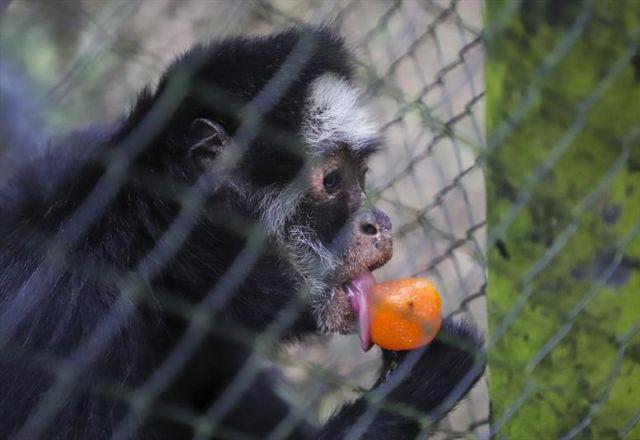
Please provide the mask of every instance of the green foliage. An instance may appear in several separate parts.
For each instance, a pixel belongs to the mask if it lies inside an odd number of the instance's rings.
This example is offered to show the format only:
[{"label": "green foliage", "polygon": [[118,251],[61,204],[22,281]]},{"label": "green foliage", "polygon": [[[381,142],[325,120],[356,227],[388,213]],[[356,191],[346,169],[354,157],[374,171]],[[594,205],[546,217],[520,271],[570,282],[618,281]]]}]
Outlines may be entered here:
[{"label": "green foliage", "polygon": [[[559,438],[580,425],[580,438],[616,438],[640,408],[640,294],[640,117],[640,73],[638,65],[638,44],[640,33],[640,1],[617,2],[618,8],[607,2],[544,2],[524,2],[487,43],[487,128],[489,143],[487,167],[489,237],[504,241],[508,259],[493,246],[489,250],[489,278],[490,356],[490,390],[494,430],[508,438]],[[487,24],[497,17],[506,2],[487,1]],[[637,425],[627,436],[640,436]],[[609,280],[602,275],[611,268]],[[505,325],[511,315],[516,319]]]}]

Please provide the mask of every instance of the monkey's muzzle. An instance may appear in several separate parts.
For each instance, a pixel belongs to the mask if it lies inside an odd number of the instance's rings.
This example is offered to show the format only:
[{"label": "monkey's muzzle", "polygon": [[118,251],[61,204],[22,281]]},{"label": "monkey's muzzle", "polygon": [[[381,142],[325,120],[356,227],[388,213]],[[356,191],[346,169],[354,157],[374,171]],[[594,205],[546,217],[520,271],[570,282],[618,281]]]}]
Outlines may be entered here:
[{"label": "monkey's muzzle", "polygon": [[369,300],[375,280],[371,272],[385,264],[392,257],[391,221],[385,213],[379,210],[363,210],[356,217],[355,246],[356,248],[354,254],[358,256],[357,261],[360,271],[355,270],[356,275],[346,282],[343,287],[351,305],[352,311],[357,321],[357,327],[362,349],[367,352],[372,346],[370,331],[371,313],[369,305]]}]

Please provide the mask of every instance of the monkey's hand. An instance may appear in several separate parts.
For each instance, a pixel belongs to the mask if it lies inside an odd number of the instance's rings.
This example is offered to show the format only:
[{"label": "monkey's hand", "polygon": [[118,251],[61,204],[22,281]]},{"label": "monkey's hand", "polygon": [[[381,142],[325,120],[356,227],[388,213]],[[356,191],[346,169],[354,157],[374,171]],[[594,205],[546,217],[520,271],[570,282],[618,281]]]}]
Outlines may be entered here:
[{"label": "monkey's hand", "polygon": [[379,439],[392,438],[396,439],[413,438],[423,429],[442,418],[472,387],[483,373],[485,364],[482,348],[483,342],[476,329],[466,321],[458,321],[448,318],[443,321],[439,336],[429,345],[415,350],[400,352],[383,350],[383,363],[380,376],[375,386],[359,399],[336,413],[321,433],[320,438],[356,438]]},{"label": "monkey's hand", "polygon": [[421,413],[428,413],[430,419],[438,420],[452,408],[469,390],[484,372],[485,361],[482,349],[483,342],[475,327],[465,320],[455,321],[450,317],[443,321],[439,335],[432,343],[419,349],[400,352],[383,350],[383,363],[379,380],[376,386],[382,389],[387,388],[386,400],[410,405]]}]

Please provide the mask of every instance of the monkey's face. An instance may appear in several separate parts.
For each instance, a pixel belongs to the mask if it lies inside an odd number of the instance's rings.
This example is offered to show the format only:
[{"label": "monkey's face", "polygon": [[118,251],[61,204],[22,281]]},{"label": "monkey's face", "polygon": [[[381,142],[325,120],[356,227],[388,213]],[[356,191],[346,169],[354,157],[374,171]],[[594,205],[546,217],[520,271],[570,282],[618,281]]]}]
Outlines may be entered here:
[{"label": "monkey's face", "polygon": [[365,161],[356,159],[350,154],[348,148],[342,148],[329,157],[312,166],[308,174],[309,190],[301,203],[295,224],[289,228],[288,243],[294,252],[306,245],[306,256],[315,261],[315,268],[308,273],[319,286],[319,290],[310,292],[310,301],[318,324],[324,331],[348,333],[358,330],[362,339],[363,348],[369,349],[367,297],[373,283],[371,272],[385,264],[392,256],[391,221],[385,213],[367,205],[364,190],[365,177],[367,170]]},{"label": "monkey's face", "polygon": [[[346,79],[334,74],[323,74],[304,89],[304,99],[285,99],[265,120],[282,130],[295,132],[295,149],[279,145],[280,138],[261,133],[248,153],[239,154],[242,159],[233,175],[243,177],[228,188],[234,203],[240,203],[251,216],[258,217],[298,281],[298,290],[310,306],[318,328],[326,332],[352,333],[358,329],[364,350],[371,347],[367,302],[373,283],[371,272],[386,263],[392,256],[391,222],[386,214],[366,204],[364,188],[368,157],[374,152],[378,143],[378,128],[372,123],[368,110],[359,103],[359,94]],[[235,148],[224,128],[212,120],[198,117],[191,126],[189,153],[205,165],[208,159],[224,164],[224,151],[232,154]],[[302,108],[290,107],[291,103],[302,104]],[[300,115],[299,121],[290,115]]]},{"label": "monkey's face", "polygon": [[[308,101],[303,133],[310,153],[307,158],[307,165],[297,183],[297,190],[291,189],[272,198],[266,198],[263,207],[263,218],[271,223],[269,230],[276,231],[285,255],[301,280],[300,290],[310,305],[318,327],[325,332],[352,333],[359,330],[363,349],[370,349],[369,324],[369,313],[366,300],[373,284],[372,271],[385,264],[392,256],[391,222],[386,214],[367,205],[364,190],[368,156],[373,152],[377,134],[365,109],[358,106],[357,92],[344,81],[330,76],[318,79],[312,87]],[[281,212],[293,211],[282,224],[273,224],[274,220],[282,219]]]}]

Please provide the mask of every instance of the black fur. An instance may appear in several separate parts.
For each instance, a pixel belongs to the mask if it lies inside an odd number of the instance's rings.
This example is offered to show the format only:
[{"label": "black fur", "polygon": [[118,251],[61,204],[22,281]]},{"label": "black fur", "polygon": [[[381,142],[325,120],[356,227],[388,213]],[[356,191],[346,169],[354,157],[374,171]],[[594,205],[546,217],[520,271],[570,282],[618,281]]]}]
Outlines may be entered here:
[{"label": "black fur", "polygon": [[479,379],[484,369],[484,361],[479,348],[484,343],[473,327],[464,321],[456,322],[449,318],[444,320],[438,337],[428,346],[409,352],[392,352],[383,350],[383,364],[378,382],[368,393],[350,405],[344,407],[332,417],[320,435],[322,439],[342,438],[345,432],[350,438],[383,439],[414,439],[421,430],[428,432],[432,425],[449,412],[459,400]]},{"label": "black fur", "polygon": [[[144,91],[129,115],[113,126],[88,128],[53,143],[44,155],[25,162],[0,191],[0,439],[19,432],[24,438],[119,438],[191,438],[190,418],[209,409],[219,424],[203,434],[263,437],[278,425],[290,409],[272,392],[267,373],[260,373],[222,417],[214,403],[249,359],[255,335],[280,329],[280,339],[296,338],[317,330],[306,306],[298,304],[295,281],[286,264],[254,231],[256,212],[236,199],[220,179],[238,179],[248,192],[293,180],[305,160],[295,143],[308,84],[327,71],[349,77],[348,55],[341,40],[325,29],[292,29],[265,38],[238,38],[193,48],[169,69],[155,92]],[[433,419],[439,419],[482,372],[472,354],[481,343],[472,328],[447,322],[442,335],[451,334],[468,343],[466,350],[440,339],[416,355],[409,373],[388,394],[388,399],[413,406]],[[264,116],[242,147],[244,154],[232,175],[201,177],[202,170],[189,155],[189,129],[196,118],[214,120],[232,137],[242,131],[247,108]],[[341,438],[369,407],[362,398],[339,411],[324,428],[315,429],[300,422],[290,437]],[[407,438],[417,432],[416,422],[384,410],[374,415],[366,438]],[[301,40],[305,48],[284,76],[289,80],[280,99],[272,102],[259,96]],[[406,365],[398,355],[386,354],[387,361],[375,390],[383,388],[401,370],[389,373],[395,364]],[[149,407],[127,398],[128,392],[142,389],[161,403]],[[462,380],[464,386],[451,402],[445,400]],[[182,356],[170,357],[177,346]],[[173,235],[174,241],[165,242],[166,234]]]}]

